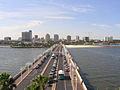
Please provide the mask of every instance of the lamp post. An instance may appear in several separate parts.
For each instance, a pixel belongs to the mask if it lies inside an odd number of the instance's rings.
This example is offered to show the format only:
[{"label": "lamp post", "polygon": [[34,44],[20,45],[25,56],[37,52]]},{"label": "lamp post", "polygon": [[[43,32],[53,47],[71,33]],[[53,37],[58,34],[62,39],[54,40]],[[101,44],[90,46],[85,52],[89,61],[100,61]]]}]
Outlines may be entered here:
[{"label": "lamp post", "polygon": [[29,70],[31,67],[29,69],[30,64],[31,66],[32,64],[33,63],[30,62],[26,63],[26,64],[28,71],[29,74]]},{"label": "lamp post", "polygon": [[25,67],[21,67],[20,69],[21,77],[20,75],[21,78],[21,82],[22,80],[22,71],[23,71]]}]

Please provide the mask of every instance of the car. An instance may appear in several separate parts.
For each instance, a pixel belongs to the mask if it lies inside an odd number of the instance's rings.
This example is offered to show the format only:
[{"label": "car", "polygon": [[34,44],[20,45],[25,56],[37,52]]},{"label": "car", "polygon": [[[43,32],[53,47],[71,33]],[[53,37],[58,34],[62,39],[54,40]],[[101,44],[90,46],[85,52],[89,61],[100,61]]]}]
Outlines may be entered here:
[{"label": "car", "polygon": [[50,72],[49,75],[54,75],[54,72]]},{"label": "car", "polygon": [[39,64],[37,65],[40,66],[43,64],[41,63]]},{"label": "car", "polygon": [[46,56],[42,59],[46,60],[48,58]]},{"label": "car", "polygon": [[51,71],[54,72],[57,70],[54,68],[52,68]]},{"label": "car", "polygon": [[53,64],[53,68],[56,68],[57,65],[55,64]]},{"label": "car", "polygon": [[53,53],[51,57],[51,59],[55,59],[56,57],[57,56]]},{"label": "car", "polygon": [[50,79],[54,79],[54,74],[52,74],[50,75],[49,76]]},{"label": "car", "polygon": [[39,69],[40,66],[39,65],[35,67],[35,69]]},{"label": "car", "polygon": [[67,67],[65,67],[64,70],[65,72],[69,72],[71,70]]},{"label": "car", "polygon": [[51,73],[52,71],[54,75],[56,73],[54,69],[51,69]]},{"label": "car", "polygon": [[57,70],[54,68],[52,68],[51,71],[54,72]]},{"label": "car", "polygon": [[66,64],[68,62],[64,60],[63,63]]},{"label": "car", "polygon": [[54,82],[54,80],[49,78],[48,82],[49,86]]},{"label": "car", "polygon": [[42,60],[41,59],[41,63],[44,63],[46,61]]}]

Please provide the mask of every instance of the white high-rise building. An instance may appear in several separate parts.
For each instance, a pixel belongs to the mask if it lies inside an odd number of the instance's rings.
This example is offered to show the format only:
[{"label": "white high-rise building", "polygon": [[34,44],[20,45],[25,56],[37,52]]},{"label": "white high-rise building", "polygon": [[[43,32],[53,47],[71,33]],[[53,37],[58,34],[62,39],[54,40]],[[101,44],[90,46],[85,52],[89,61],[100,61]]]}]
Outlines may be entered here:
[{"label": "white high-rise building", "polygon": [[59,41],[59,35],[58,34],[54,34],[54,39],[55,43],[57,41]]},{"label": "white high-rise building", "polygon": [[109,37],[104,37],[104,41],[113,41],[113,37],[111,36]]},{"label": "white high-rise building", "polygon": [[78,35],[77,37],[76,35],[76,41],[79,41],[80,40]]},{"label": "white high-rise building", "polygon": [[22,32],[22,41],[28,42],[32,42],[32,30],[29,30],[29,32]]},{"label": "white high-rise building", "polygon": [[50,35],[48,34],[46,34],[45,39],[46,42],[50,41]]}]

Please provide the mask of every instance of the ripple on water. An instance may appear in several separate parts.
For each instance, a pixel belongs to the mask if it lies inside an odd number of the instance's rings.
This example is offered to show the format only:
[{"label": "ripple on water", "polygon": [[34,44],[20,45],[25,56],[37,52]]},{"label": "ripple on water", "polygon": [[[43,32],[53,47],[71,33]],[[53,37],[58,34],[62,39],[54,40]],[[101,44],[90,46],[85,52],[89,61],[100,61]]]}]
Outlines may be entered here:
[{"label": "ripple on water", "polygon": [[74,59],[77,63],[78,65],[86,75],[85,75],[89,81],[96,90],[116,90],[114,89],[118,90],[118,87],[120,87],[120,54],[119,56],[120,51],[120,47],[102,47],[104,48],[100,47],[102,48],[74,48],[69,49],[69,50],[74,58]]}]

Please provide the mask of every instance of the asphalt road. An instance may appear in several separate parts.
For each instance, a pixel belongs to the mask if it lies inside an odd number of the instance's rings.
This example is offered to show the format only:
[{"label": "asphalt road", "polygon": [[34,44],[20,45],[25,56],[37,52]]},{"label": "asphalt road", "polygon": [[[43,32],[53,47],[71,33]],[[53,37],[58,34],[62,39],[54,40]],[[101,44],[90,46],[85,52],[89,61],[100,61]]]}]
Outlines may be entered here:
[{"label": "asphalt road", "polygon": [[[55,60],[56,59],[51,59],[51,61],[48,66],[48,67],[44,73],[44,75],[49,75],[50,72],[53,66],[53,64]],[[59,53],[59,50],[60,46],[58,46],[56,51],[52,52],[55,53]],[[46,90],[52,90],[52,85],[51,87],[47,87]]]},{"label": "asphalt road", "polygon": [[[46,75],[50,75],[49,74],[52,68],[53,63],[55,59],[51,59],[51,56],[49,57],[48,58],[43,64],[40,68],[41,69],[34,69],[23,81],[19,84],[15,90],[24,90],[24,88],[28,86],[30,83],[30,82],[35,76],[40,74],[46,66],[49,60],[50,60],[50,61],[44,73],[42,74]],[[56,90],[73,90],[72,87],[71,83],[71,79],[68,72],[65,72],[65,80],[58,80],[58,82],[56,82]],[[59,65],[58,66],[58,70],[64,70],[63,63],[63,56],[61,56],[62,48],[62,47],[63,46],[59,45],[51,52],[54,53],[59,53],[58,59]],[[52,87],[47,87],[46,90],[52,90]]]},{"label": "asphalt road", "polygon": [[[72,87],[71,83],[71,79],[68,72],[65,72],[65,79],[63,80],[58,80],[56,88],[56,90],[73,90]],[[58,60],[59,58],[59,64],[58,69],[60,70],[64,70],[63,61],[63,56],[59,55]],[[61,45],[60,51],[62,52],[62,47]]]},{"label": "asphalt road", "polygon": [[[24,88],[28,86],[30,83],[30,82],[35,76],[40,74],[46,65],[48,60],[51,58],[49,56],[48,58],[43,64],[40,68],[41,69],[34,69],[23,81],[19,84],[15,90],[24,90]],[[56,51],[58,49],[56,48],[54,51]],[[50,61],[50,63],[51,63],[51,62]]]}]

